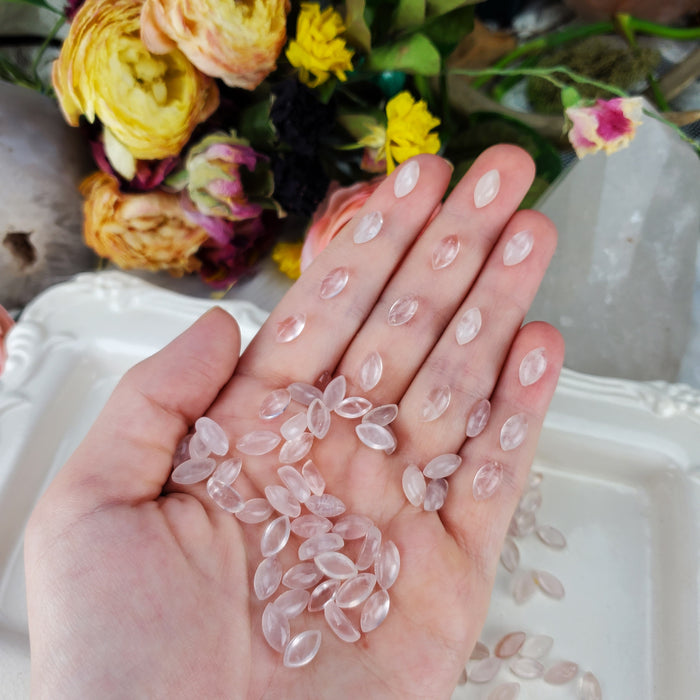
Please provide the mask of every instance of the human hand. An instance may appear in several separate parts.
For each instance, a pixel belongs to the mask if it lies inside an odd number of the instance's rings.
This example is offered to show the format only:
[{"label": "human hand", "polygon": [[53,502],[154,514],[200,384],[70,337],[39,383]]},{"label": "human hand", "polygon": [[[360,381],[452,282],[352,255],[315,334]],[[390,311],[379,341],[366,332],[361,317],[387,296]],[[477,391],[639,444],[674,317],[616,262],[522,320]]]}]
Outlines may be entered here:
[{"label": "human hand", "polygon": [[[536,212],[515,210],[532,181],[534,167],[527,155],[513,146],[498,146],[485,152],[434,215],[451,176],[448,164],[434,156],[417,156],[420,175],[413,191],[398,199],[392,188],[406,163],[387,179],[291,289],[237,362],[240,339],[235,322],[220,309],[209,312],[174,342],[127,373],[86,438],[38,503],[27,528],[25,550],[32,665],[32,689],[34,697],[375,698],[449,698],[484,623],[502,541],[522,491],[563,359],[563,344],[557,332],[545,323],[521,324],[555,247],[552,223]],[[304,613],[292,622],[295,630],[322,629],[323,642],[316,658],[304,668],[286,668],[261,635],[261,616],[266,603],[252,594],[252,577],[260,561],[261,525],[246,525],[211,502],[202,483],[184,487],[169,480],[175,448],[199,416],[205,413],[224,427],[233,444],[249,430],[279,426],[288,414],[262,425],[257,411],[267,393],[296,381],[313,383],[326,371],[348,378],[348,395],[366,395],[374,405],[397,403],[401,409],[392,427],[399,445],[391,456],[360,444],[352,421],[335,418],[327,437],[316,441],[309,455],[324,475],[328,492],[342,499],[350,512],[369,516],[401,553],[401,571],[390,591],[391,609],[383,624],[353,644],[337,639],[317,614]],[[435,513],[409,504],[402,490],[402,473],[409,462],[423,466],[437,454],[458,452],[464,461],[450,479],[445,505]],[[278,459],[247,456],[235,486],[245,498],[260,496],[266,485],[278,483]],[[488,498],[475,500],[472,483],[479,467],[492,461],[502,465],[502,482]],[[376,387],[366,392],[357,385],[358,368],[372,350],[381,353],[384,373]],[[425,400],[433,389],[449,385],[452,398],[444,414],[430,423],[420,420]],[[505,420],[520,413],[528,420],[523,443],[506,452],[498,441]],[[541,347],[548,362],[540,379],[524,387],[518,376],[523,357]],[[403,325],[389,326],[386,315],[394,300],[412,293],[419,303],[415,316]],[[473,191],[484,174],[495,169],[500,173],[500,189],[492,203],[476,209]],[[358,245],[352,241],[358,220],[374,210],[382,212],[383,226],[375,239]],[[533,249],[520,263],[504,265],[504,250],[517,232],[532,232]],[[465,427],[472,408],[485,397],[491,401],[491,417],[482,433],[465,440]],[[459,345],[455,331],[466,309],[480,308],[483,327],[472,341]],[[443,269],[432,269],[431,260],[437,242],[453,234],[461,241],[458,256]],[[347,286],[331,300],[318,297],[321,281],[339,265],[350,271]],[[278,325],[294,313],[306,314],[304,331],[290,343],[277,342]],[[279,556],[289,565],[293,559],[290,546]]]}]

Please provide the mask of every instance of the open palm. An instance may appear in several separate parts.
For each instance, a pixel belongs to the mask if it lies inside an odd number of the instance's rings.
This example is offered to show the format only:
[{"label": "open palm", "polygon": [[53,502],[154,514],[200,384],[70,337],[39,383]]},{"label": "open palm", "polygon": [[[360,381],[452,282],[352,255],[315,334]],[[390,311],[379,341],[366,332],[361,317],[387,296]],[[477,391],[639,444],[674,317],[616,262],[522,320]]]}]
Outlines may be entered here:
[{"label": "open palm", "polygon": [[[440,207],[451,169],[439,157],[417,156],[420,175],[413,191],[397,199],[392,185],[406,163],[383,184],[287,294],[239,360],[238,328],[226,313],[215,308],[160,353],[133,368],[121,382],[90,433],[38,503],[27,530],[26,559],[34,696],[39,697],[372,698],[449,697],[483,625],[500,547],[532,461],[541,424],[561,366],[563,347],[558,333],[544,323],[520,326],[555,246],[552,225],[538,213],[516,210],[533,177],[533,164],[521,150],[502,145],[486,151]],[[362,445],[354,430],[357,421],[334,416],[328,436],[314,443],[310,455],[326,480],[326,491],[342,499],[349,512],[368,516],[401,553],[401,571],[390,591],[390,614],[380,626],[353,643],[341,641],[328,629],[320,613],[305,613],[291,621],[293,633],[308,629],[323,630],[319,654],[305,667],[288,669],[260,633],[264,605],[251,591],[264,524],[245,524],[210,501],[203,483],[184,487],[169,480],[174,448],[199,416],[206,413],[224,427],[233,443],[252,429],[278,429],[289,413],[263,423],[257,412],[267,393],[296,381],[314,384],[324,372],[347,377],[347,396],[365,395],[374,405],[399,404],[398,418],[391,424],[398,446],[392,455]],[[402,473],[410,462],[421,467],[442,453],[459,453],[463,463],[451,477],[445,505],[434,513],[410,504],[402,491]],[[266,485],[279,483],[277,451],[261,457],[247,457],[235,486],[245,498],[260,497]],[[472,484],[478,468],[493,461],[503,468],[502,484],[488,499],[475,500]],[[548,366],[537,382],[523,386],[518,370],[527,352],[543,347]],[[519,413],[528,421],[523,443],[505,452],[498,440],[505,420]],[[381,356],[384,370],[376,387],[364,392],[356,382],[361,365],[373,350]],[[504,265],[504,249],[515,234],[531,231],[533,251],[516,265]],[[482,176],[495,169],[500,173],[500,189],[491,204],[475,208],[474,191]],[[492,405],[487,427],[476,437],[465,439],[465,424],[475,404],[486,397]],[[364,215],[380,210],[384,222],[377,237],[359,245],[352,234]],[[479,308],[482,326],[476,338],[461,344],[454,338],[465,310]],[[392,326],[386,322],[390,306],[408,294],[418,309],[408,323]],[[424,421],[426,396],[449,386],[450,404],[437,420]],[[323,279],[342,266],[350,279],[340,294],[323,300],[318,293]],[[448,236],[460,241],[458,254],[448,266],[431,265],[434,250]],[[293,314],[304,314],[305,328],[292,342],[278,342],[279,327]],[[285,568],[298,561],[292,543],[279,556]]]}]

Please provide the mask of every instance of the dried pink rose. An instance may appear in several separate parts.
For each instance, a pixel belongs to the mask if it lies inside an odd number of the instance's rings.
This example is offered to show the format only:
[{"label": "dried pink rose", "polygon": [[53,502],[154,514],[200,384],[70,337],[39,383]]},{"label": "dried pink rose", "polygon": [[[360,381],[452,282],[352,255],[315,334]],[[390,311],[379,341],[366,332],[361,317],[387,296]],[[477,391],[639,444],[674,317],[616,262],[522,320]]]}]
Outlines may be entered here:
[{"label": "dried pink rose", "polygon": [[577,106],[566,108],[566,115],[572,125],[567,135],[578,157],[582,158],[586,155],[602,150],[610,154],[628,145],[635,135],[636,127],[641,124],[642,98],[615,98],[608,100],[597,100],[593,106]]}]

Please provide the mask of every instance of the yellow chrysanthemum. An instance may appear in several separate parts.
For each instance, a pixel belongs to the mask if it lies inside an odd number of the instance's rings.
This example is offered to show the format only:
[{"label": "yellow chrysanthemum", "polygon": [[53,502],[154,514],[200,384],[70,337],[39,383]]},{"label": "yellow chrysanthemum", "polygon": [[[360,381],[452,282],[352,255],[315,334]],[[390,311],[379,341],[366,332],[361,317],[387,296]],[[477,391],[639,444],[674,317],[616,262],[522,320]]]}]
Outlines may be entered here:
[{"label": "yellow chrysanthemum", "polygon": [[300,242],[296,243],[278,242],[275,246],[272,253],[272,259],[278,266],[281,272],[294,280],[299,279],[301,272],[300,266],[302,243]]},{"label": "yellow chrysanthemum", "polygon": [[386,135],[386,153],[387,173],[391,173],[398,164],[418,154],[425,153],[436,154],[440,148],[439,134],[430,132],[440,124],[440,120],[430,113],[424,100],[415,101],[409,92],[403,91],[390,100],[386,107],[387,122]]},{"label": "yellow chrysanthemum", "polygon": [[345,40],[340,35],[346,30],[342,18],[331,6],[322,11],[317,3],[302,3],[297,23],[296,38],[290,42],[285,54],[292,66],[298,69],[300,80],[311,87],[315,87],[327,81],[333,73],[341,81],[346,80],[345,71],[352,70],[353,51],[347,47]]}]

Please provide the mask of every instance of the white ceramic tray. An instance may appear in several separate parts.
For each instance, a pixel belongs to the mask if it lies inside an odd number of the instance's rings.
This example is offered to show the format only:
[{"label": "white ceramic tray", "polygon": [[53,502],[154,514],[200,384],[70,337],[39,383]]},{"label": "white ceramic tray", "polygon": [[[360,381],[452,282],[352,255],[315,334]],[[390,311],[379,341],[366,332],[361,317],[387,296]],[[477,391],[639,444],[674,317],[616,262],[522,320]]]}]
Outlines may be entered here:
[{"label": "white ceramic tray", "polygon": [[[555,641],[547,662],[569,658],[597,675],[607,700],[696,700],[700,679],[700,393],[685,386],[595,378],[564,371],[546,421],[534,468],[544,474],[539,521],[554,524],[566,534],[569,546],[563,551],[548,550],[534,535],[519,541],[523,566],[550,570],[566,584],[566,598],[559,602],[538,594],[519,607],[509,594],[509,575],[500,568],[482,638],[491,648],[503,634],[514,630],[551,635]],[[170,341],[215,301],[181,296],[120,273],[84,274],[41,295],[27,309],[8,339],[9,359],[0,387],[0,697],[12,700],[29,696],[29,662],[21,534],[34,502],[83,436],[125,369]],[[245,345],[267,315],[248,302],[223,302],[241,325]],[[521,681],[520,699],[576,698],[576,684],[554,687],[539,681]],[[454,699],[485,699],[497,682],[516,679],[504,665],[495,681],[481,686],[470,684],[457,689]]]}]

